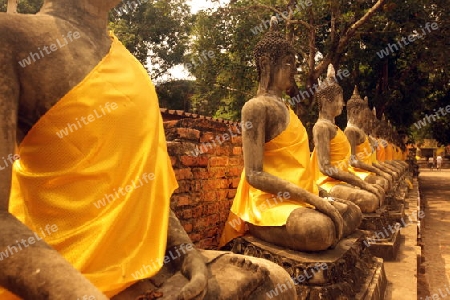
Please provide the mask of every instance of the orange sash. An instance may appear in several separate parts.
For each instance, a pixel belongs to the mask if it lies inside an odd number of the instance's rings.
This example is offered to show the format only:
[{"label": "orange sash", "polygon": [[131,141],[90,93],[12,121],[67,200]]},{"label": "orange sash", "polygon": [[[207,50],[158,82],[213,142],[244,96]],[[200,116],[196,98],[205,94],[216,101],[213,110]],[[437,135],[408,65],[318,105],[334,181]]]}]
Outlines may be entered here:
[{"label": "orange sash", "polygon": [[[170,197],[177,184],[167,151],[164,131],[155,89],[145,69],[113,35],[113,41],[110,51],[85,79],[70,91],[38,121],[25,138],[18,149],[20,157],[14,165],[10,211],[38,234],[49,225],[58,230],[46,236],[45,240],[106,295],[110,298],[140,279],[147,278],[157,273],[163,264],[166,246]],[[0,299],[7,299],[0,291]]]},{"label": "orange sash", "polygon": [[[236,237],[243,235],[246,230],[245,222],[260,226],[281,226],[286,224],[287,219],[292,211],[300,207],[315,207],[298,201],[290,200],[290,195],[286,192],[275,195],[264,192],[253,187],[249,184],[245,178],[245,173],[243,170],[241,178],[228,220],[225,224],[225,228],[219,245],[222,246]],[[318,195],[318,189],[314,182],[309,164],[309,149],[307,131],[294,112],[290,108],[290,121],[288,127],[280,134],[275,138],[264,145],[263,171],[293,183],[312,193]]]}]

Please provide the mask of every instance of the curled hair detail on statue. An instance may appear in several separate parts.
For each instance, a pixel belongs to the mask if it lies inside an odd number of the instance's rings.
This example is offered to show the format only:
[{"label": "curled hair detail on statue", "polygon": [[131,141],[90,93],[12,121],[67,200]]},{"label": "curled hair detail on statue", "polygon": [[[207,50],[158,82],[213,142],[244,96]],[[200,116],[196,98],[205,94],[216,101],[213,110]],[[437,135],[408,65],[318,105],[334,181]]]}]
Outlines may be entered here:
[{"label": "curled hair detail on statue", "polygon": [[258,74],[258,79],[262,78],[261,77],[261,63],[260,61],[262,57],[267,57],[270,61],[273,66],[277,65],[280,59],[287,55],[291,54],[295,56],[295,50],[293,47],[278,30],[278,23],[276,17],[272,17],[270,24],[270,30],[264,36],[257,44],[253,52]]},{"label": "curled hair detail on statue", "polygon": [[332,102],[334,98],[338,95],[343,93],[343,90],[337,82],[335,75],[335,70],[332,64],[329,64],[327,72],[327,77],[321,85],[319,85],[318,89],[315,96],[320,110],[324,101]]},{"label": "curled hair detail on statue", "polygon": [[358,87],[355,84],[355,87],[353,93],[351,97],[347,102],[346,107],[347,105],[347,111],[352,111],[357,108],[361,109],[365,107],[366,105],[366,101],[364,101],[361,97],[359,93]]}]

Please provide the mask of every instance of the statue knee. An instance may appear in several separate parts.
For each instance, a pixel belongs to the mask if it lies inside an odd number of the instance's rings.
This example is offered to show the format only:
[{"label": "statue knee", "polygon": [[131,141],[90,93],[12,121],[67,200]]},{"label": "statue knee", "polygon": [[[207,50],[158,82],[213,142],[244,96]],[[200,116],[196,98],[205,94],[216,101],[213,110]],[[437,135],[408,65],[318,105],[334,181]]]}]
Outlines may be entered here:
[{"label": "statue knee", "polygon": [[378,198],[373,194],[369,192],[365,192],[365,193],[361,195],[361,199],[362,200],[358,201],[358,205],[363,213],[370,213],[374,212],[379,208],[380,204],[380,202]]},{"label": "statue knee", "polygon": [[[302,251],[319,251],[328,249],[333,244],[335,237],[335,227],[333,221],[328,217],[321,213],[314,211],[314,213],[308,214],[308,216],[303,215],[301,216],[295,216],[295,214],[291,214],[287,221],[286,228],[290,236],[292,237],[296,244],[295,248]],[[297,222],[298,218],[302,218],[304,222],[301,223]]]}]

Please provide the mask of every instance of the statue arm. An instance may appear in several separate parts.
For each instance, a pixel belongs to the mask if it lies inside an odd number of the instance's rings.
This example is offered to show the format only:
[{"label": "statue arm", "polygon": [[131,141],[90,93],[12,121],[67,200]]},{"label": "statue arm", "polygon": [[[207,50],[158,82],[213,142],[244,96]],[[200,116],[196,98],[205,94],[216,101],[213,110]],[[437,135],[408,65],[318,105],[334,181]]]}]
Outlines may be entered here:
[{"label": "statue arm", "polygon": [[[44,242],[35,238],[35,233],[8,212],[12,173],[12,163],[6,163],[2,160],[0,168],[0,285],[25,299],[72,299],[81,298],[85,295],[91,295],[99,299],[107,299],[102,293],[68,262],[53,249]],[[5,30],[0,20],[0,63],[0,157],[8,158],[14,155],[20,85],[17,72],[17,60],[13,53],[12,46],[8,46],[6,35],[12,31]]]},{"label": "statue arm", "polygon": [[251,122],[252,128],[248,129],[244,128],[242,133],[244,158],[244,164],[246,179],[251,186],[262,191],[276,195],[280,192],[283,193],[288,192],[291,200],[305,202],[316,207],[317,210],[330,217],[334,222],[336,229],[336,237],[340,240],[343,230],[343,221],[342,217],[334,206],[330,202],[311,193],[288,181],[263,171],[264,145],[266,141],[266,117],[269,112],[267,108],[261,103],[251,103],[252,99],[244,105],[242,112],[242,122]]},{"label": "statue arm", "polygon": [[338,168],[331,165],[330,143],[332,138],[332,130],[329,124],[325,123],[316,123],[313,129],[314,144],[317,145],[315,151],[317,152],[318,162],[319,168],[322,173],[327,175],[333,178],[350,184],[373,193],[380,198],[382,197],[379,192],[377,188],[366,182],[360,179],[360,178],[349,172],[346,172]]},{"label": "statue arm", "polygon": [[180,257],[176,258],[172,262],[176,270],[180,270],[185,277],[189,279],[189,282],[182,289],[178,298],[178,300],[186,300],[195,298],[202,293],[206,293],[207,289],[208,277],[207,279],[208,270],[204,259],[200,252],[192,245],[192,242],[176,216],[172,210],[170,209],[168,234],[166,251],[173,251],[173,253],[180,253]]},{"label": "statue arm", "polygon": [[[383,177],[389,181],[391,184],[392,182],[392,177],[388,174],[376,167],[372,165],[367,164],[360,160],[359,157],[360,153],[356,153],[356,146],[359,136],[360,138],[359,133],[354,130],[350,128],[346,128],[344,132],[348,139],[351,146],[351,151],[352,157],[350,161],[352,167],[353,167],[369,171],[370,172],[377,174],[379,176]],[[362,154],[366,155],[366,153]]]}]

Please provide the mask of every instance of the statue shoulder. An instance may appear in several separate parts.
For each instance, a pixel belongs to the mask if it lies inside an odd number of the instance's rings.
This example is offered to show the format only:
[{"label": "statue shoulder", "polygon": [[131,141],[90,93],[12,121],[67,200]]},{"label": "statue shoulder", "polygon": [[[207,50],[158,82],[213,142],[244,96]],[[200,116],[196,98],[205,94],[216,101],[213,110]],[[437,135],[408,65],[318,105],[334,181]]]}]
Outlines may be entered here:
[{"label": "statue shoulder", "polygon": [[20,50],[23,45],[26,44],[31,33],[36,32],[36,28],[40,28],[39,24],[35,20],[37,17],[34,15],[29,14],[7,13],[0,13],[0,48],[2,51],[10,48],[16,52],[16,51]]},{"label": "statue shoulder", "polygon": [[244,105],[242,109],[242,116],[245,117],[250,118],[255,117],[260,118],[267,113],[270,103],[264,99],[264,96],[258,96],[260,97],[255,97],[247,101]]},{"label": "statue shoulder", "polygon": [[322,135],[331,136],[335,136],[339,128],[334,124],[329,121],[327,121],[319,119],[315,124],[313,128],[313,135],[318,136]]}]

